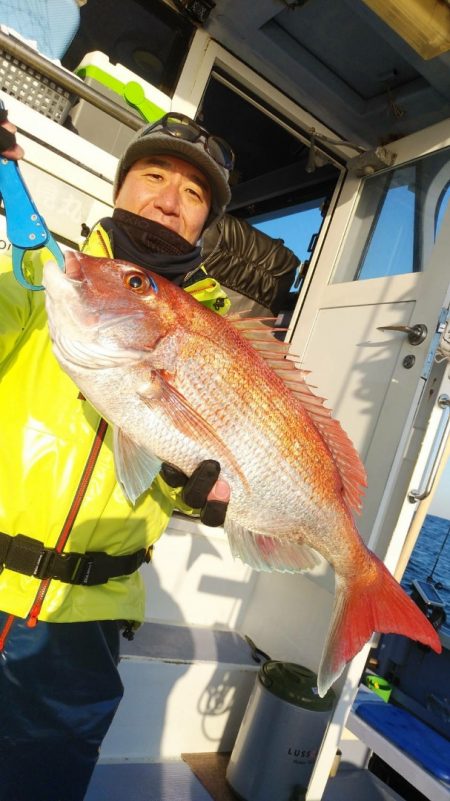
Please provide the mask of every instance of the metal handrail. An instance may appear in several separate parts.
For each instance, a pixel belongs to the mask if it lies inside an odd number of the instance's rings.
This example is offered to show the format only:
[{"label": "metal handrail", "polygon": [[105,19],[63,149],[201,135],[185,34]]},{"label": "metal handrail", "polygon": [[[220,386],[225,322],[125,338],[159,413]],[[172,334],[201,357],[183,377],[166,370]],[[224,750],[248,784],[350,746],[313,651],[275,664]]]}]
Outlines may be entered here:
[{"label": "metal handrail", "polygon": [[442,410],[442,415],[435,439],[435,443],[439,446],[434,454],[434,448],[431,452],[432,465],[427,465],[425,472],[425,476],[429,472],[424,489],[411,490],[408,494],[408,498],[411,503],[415,503],[425,499],[430,495],[434,486],[443,453],[445,449],[450,432],[450,397],[446,394],[441,394],[438,399],[437,404]]},{"label": "metal handrail", "polygon": [[11,36],[0,31],[0,48],[7,52],[40,74],[55,82],[59,86],[71,93],[86,101],[115,119],[136,131],[145,124],[144,120],[108,98],[88,85],[75,75],[47,59],[39,53]]}]

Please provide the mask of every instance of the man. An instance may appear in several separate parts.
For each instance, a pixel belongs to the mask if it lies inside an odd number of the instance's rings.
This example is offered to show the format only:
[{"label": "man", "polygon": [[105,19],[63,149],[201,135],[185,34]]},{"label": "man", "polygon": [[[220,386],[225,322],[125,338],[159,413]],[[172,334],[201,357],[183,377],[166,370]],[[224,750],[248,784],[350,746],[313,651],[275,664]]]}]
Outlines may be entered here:
[{"label": "man", "polygon": [[[205,462],[189,479],[168,464],[133,509],[115,481],[110,430],[59,367],[50,348],[43,292],[27,292],[13,279],[10,263],[5,263],[0,274],[0,408],[2,415],[0,474],[0,638],[0,801],[82,801],[97,758],[98,751],[120,700],[123,690],[117,669],[119,629],[126,623],[128,633],[144,618],[144,597],[138,566],[150,557],[152,544],[160,537],[174,508],[196,507],[205,523],[222,524],[229,494],[216,462]],[[222,312],[230,305],[221,287],[202,270],[199,241],[205,227],[221,218],[230,197],[228,178],[233,159],[229,146],[185,117],[172,114],[139,132],[119,163],[114,187],[115,211],[91,230],[83,249],[94,256],[112,256],[148,267],[184,287],[200,300]],[[36,251],[27,253],[26,272],[39,281],[45,254]],[[19,147],[4,152],[11,157],[21,157]]]}]

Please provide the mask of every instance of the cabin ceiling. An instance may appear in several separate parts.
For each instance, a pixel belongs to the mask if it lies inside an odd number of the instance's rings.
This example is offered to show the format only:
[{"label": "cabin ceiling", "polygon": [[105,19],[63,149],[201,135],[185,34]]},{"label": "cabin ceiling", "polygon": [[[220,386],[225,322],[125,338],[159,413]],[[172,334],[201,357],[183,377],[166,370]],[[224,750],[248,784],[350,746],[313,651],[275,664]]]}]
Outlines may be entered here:
[{"label": "cabin ceiling", "polygon": [[[343,138],[368,146],[383,144],[426,127],[450,116],[450,51],[425,59],[361,0],[256,0],[217,0],[203,27],[214,39]],[[449,3],[444,0],[436,0],[444,6],[444,14],[450,15]],[[422,0],[410,0],[409,10]]]}]

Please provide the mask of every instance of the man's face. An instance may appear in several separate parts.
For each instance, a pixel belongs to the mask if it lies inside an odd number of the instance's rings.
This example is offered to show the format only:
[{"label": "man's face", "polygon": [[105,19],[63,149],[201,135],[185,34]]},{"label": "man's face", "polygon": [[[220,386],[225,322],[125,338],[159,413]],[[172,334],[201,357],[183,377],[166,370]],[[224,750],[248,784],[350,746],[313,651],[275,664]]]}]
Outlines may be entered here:
[{"label": "man's face", "polygon": [[137,160],[128,171],[116,198],[115,206],[156,222],[175,232],[193,245],[198,241],[208,216],[211,205],[211,192],[207,179],[198,168],[177,157],[162,155]]}]

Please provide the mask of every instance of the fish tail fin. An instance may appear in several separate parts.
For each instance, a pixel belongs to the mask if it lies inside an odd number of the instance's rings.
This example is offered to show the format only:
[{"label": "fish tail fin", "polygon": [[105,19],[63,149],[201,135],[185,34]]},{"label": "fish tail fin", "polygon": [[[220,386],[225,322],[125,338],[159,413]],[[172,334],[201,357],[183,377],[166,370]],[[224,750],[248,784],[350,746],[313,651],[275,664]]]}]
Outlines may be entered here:
[{"label": "fish tail fin", "polygon": [[438,653],[442,650],[439,636],[425,616],[389,572],[385,566],[373,553],[369,554],[369,579],[366,574],[349,579],[336,575],[336,595],[328,637],[324,649],[318,675],[318,690],[321,698],[342,672],[347,662],[354,657],[375,632],[401,634],[428,646]]}]

